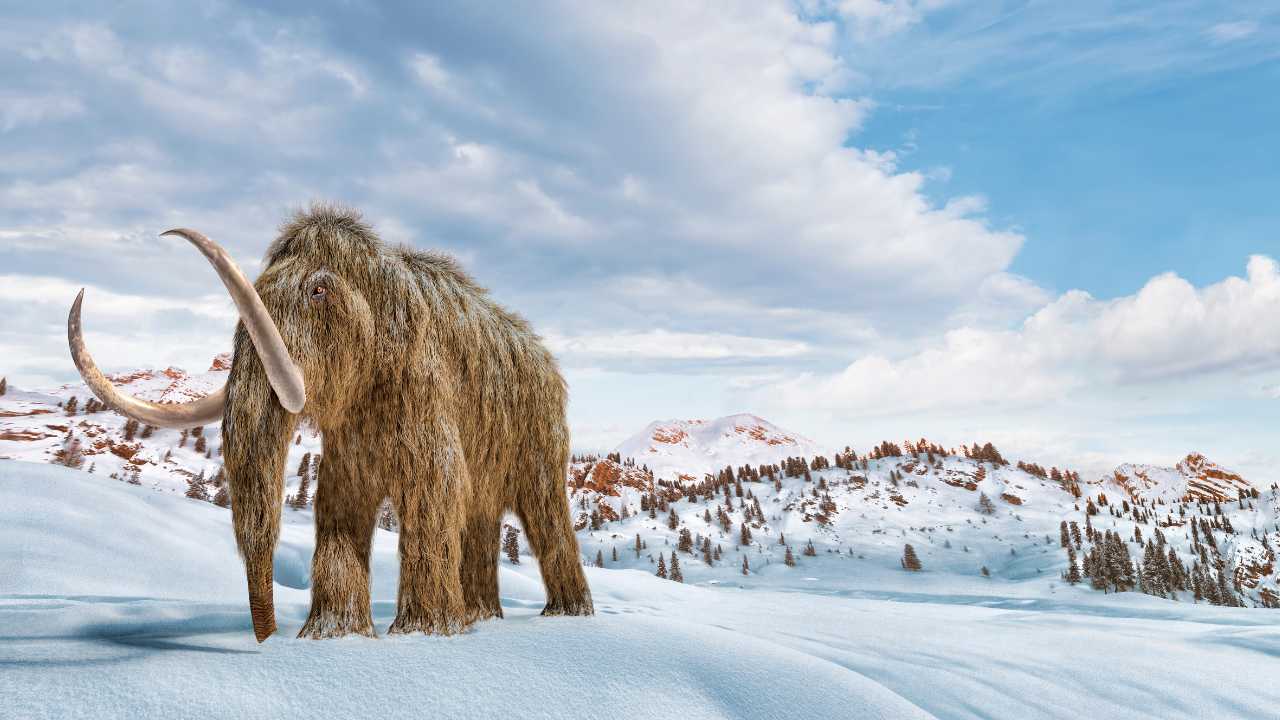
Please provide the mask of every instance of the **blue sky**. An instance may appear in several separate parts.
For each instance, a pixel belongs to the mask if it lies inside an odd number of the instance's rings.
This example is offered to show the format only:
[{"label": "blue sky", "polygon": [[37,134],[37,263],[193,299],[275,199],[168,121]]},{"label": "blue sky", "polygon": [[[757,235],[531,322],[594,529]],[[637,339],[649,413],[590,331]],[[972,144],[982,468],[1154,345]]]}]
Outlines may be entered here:
[{"label": "blue sky", "polygon": [[992,439],[1008,454],[1097,472],[1122,460],[1173,462],[1190,450],[1280,480],[1280,459],[1266,430],[1280,420],[1280,280],[1276,156],[1280,148],[1280,7],[1275,3],[982,3],[806,0],[802,2],[670,2],[631,8],[591,3],[516,3],[492,10],[468,3],[200,3],[178,9],[143,1],[88,9],[54,3],[6,9],[0,29],[0,297],[12,310],[0,319],[0,372],[21,387],[73,378],[61,327],[75,290],[84,285],[90,346],[106,366],[200,365],[228,346],[234,312],[199,255],[158,233],[172,226],[197,227],[230,248],[250,274],[288,212],[318,198],[355,204],[387,240],[450,251],[503,302],[527,315],[560,359],[572,391],[571,420],[580,449],[607,449],[653,419],[755,412],[833,446],[924,435],[946,444]]},{"label": "blue sky", "polygon": [[[1031,240],[1018,255],[1010,269],[1055,289],[1081,288],[1103,297],[1127,294],[1157,273],[1173,270],[1202,285],[1237,271],[1251,254],[1280,246],[1275,231],[1274,198],[1280,197],[1280,175],[1273,166],[1280,142],[1280,72],[1274,22],[1280,4],[1203,5],[1169,4],[1162,10],[1136,7],[1144,22],[1110,23],[1096,5],[1085,18],[1089,29],[1053,28],[1054,4],[1010,3],[1003,14],[1004,29],[987,31],[1013,43],[966,54],[972,64],[942,85],[889,72],[868,78],[880,106],[853,142],[884,149],[907,149],[903,166],[923,170],[945,166],[951,173],[939,191],[987,196],[993,218],[1020,228]],[[972,5],[924,16],[918,25],[892,38],[894,50],[931,47],[938,63],[956,62],[948,53],[970,35],[968,18],[987,14]],[[1019,53],[1021,37],[1053,45],[1054,53]]]}]

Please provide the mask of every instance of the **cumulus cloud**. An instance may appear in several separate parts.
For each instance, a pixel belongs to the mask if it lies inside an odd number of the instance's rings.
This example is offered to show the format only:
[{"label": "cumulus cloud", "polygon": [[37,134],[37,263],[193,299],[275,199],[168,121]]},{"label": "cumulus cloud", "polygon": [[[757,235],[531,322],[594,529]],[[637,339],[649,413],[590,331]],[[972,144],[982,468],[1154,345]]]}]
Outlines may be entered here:
[{"label": "cumulus cloud", "polygon": [[[186,15],[160,7],[127,25],[93,17],[23,16],[0,35],[14,50],[0,59],[6,77],[67,90],[77,109],[54,134],[51,117],[0,134],[3,149],[44,147],[44,155],[0,171],[0,205],[14,244],[3,251],[14,267],[36,274],[57,274],[114,287],[174,292],[177,275],[129,274],[156,246],[140,240],[175,225],[197,226],[228,245],[250,269],[286,212],[318,197],[351,201],[395,240],[456,252],[502,297],[569,336],[648,331],[775,338],[788,343],[855,346],[909,327],[922,330],[977,297],[995,297],[1023,237],[990,224],[980,197],[931,199],[926,174],[899,170],[894,153],[864,150],[850,142],[876,104],[846,91],[849,66],[835,20],[797,15],[793,5],[670,2],[660,9],[566,4],[553,28],[521,9],[498,12],[430,6],[377,15],[337,6],[305,17],[249,11],[235,4],[202,7],[203,21],[229,30],[214,36],[193,31]],[[664,278],[685,296],[654,297],[630,292],[635,277]],[[563,321],[565,304],[586,288],[593,299]],[[112,255],[99,268],[70,256],[95,249]]]},{"label": "cumulus cloud", "polygon": [[1101,392],[1108,386],[1149,383],[1220,372],[1258,372],[1280,368],[1280,265],[1272,258],[1256,255],[1249,260],[1245,277],[1230,277],[1200,289],[1173,273],[1155,276],[1133,295],[1102,301],[1080,291],[1070,291],[1042,306],[1013,331],[964,327],[948,331],[940,341],[920,351],[894,358],[873,354],[862,356],[839,372],[827,375],[803,374],[769,385],[761,395],[786,398],[798,406],[838,408],[850,413],[896,413],[943,409],[1044,406],[1064,400],[1082,387]]}]

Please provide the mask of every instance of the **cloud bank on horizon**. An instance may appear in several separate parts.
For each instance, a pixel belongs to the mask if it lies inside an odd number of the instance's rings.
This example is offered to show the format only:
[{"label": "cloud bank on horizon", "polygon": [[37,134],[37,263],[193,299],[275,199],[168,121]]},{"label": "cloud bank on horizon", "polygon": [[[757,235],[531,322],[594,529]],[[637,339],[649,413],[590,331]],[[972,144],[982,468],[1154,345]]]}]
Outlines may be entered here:
[{"label": "cloud bank on horizon", "polygon": [[[1017,205],[995,208],[983,193],[958,191],[949,180],[963,165],[918,166],[912,155],[923,141],[903,119],[901,144],[876,147],[862,140],[870,122],[891,116],[901,88],[961,87],[993,67],[1001,53],[1020,52],[1020,76],[1001,74],[1001,92],[1036,99],[1047,79],[1073,92],[1266,65],[1276,60],[1276,13],[1230,15],[1193,2],[1156,16],[1110,9],[957,9],[944,2],[681,3],[623,8],[591,3],[482,8],[470,4],[388,5],[319,2],[303,10],[209,2],[193,10],[145,3],[75,14],[39,7],[8,11],[0,34],[0,303],[0,372],[17,385],[55,384],[75,377],[63,340],[66,307],[84,285],[90,346],[103,365],[176,364],[197,368],[228,347],[235,313],[199,254],[157,233],[174,226],[196,227],[228,246],[250,273],[288,211],[319,198],[358,206],[386,239],[452,252],[505,303],[528,316],[560,358],[574,394],[571,415],[580,448],[608,448],[654,418],[754,412],[835,446],[925,434],[947,444],[993,439],[1010,453],[1077,467],[1125,460],[1171,462],[1193,448],[1270,480],[1280,479],[1280,459],[1267,439],[1280,413],[1280,274],[1274,225],[1260,228],[1243,263],[1205,281],[1196,266],[1151,268],[1144,281],[1105,298],[1089,292],[1089,273],[1019,272],[1018,259],[1041,242],[1020,224]],[[1085,46],[1067,48],[1044,27],[1070,28]],[[1087,69],[1062,76],[1064,63]]]}]

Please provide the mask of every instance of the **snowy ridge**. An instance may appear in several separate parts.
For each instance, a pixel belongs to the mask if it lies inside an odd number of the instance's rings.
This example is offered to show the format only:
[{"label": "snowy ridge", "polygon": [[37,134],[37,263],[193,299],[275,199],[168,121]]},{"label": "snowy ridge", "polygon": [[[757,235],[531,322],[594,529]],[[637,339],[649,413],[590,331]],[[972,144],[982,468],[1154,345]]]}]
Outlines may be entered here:
[{"label": "snowy ridge", "polygon": [[1130,499],[1169,502],[1188,500],[1212,502],[1236,501],[1240,494],[1254,490],[1254,486],[1238,474],[1221,467],[1198,453],[1191,453],[1174,467],[1167,467],[1139,464],[1121,464],[1111,475],[1093,483],[1104,487],[1117,489]]},{"label": "snowy ridge", "polygon": [[814,442],[751,414],[736,414],[712,420],[674,420],[653,422],[640,432],[618,445],[614,452],[650,468],[657,477],[670,479],[675,477],[698,478],[705,474],[715,472],[726,466],[776,464],[789,457],[809,458],[830,452]]}]

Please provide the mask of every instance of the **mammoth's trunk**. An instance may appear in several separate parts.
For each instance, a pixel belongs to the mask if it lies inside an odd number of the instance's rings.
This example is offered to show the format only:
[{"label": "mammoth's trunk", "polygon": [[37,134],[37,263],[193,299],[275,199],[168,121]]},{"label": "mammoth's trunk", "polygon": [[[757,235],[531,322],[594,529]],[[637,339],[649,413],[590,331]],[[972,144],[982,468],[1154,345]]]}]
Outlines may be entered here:
[{"label": "mammoth's trunk", "polygon": [[273,395],[270,380],[242,324],[237,330],[233,363],[226,387],[227,398],[223,420],[223,446],[226,476],[229,486],[236,540],[245,564],[251,615],[256,639],[261,643],[276,630],[273,597],[273,554],[279,533],[284,485],[284,465],[290,441],[297,424],[296,416],[286,411]]}]

